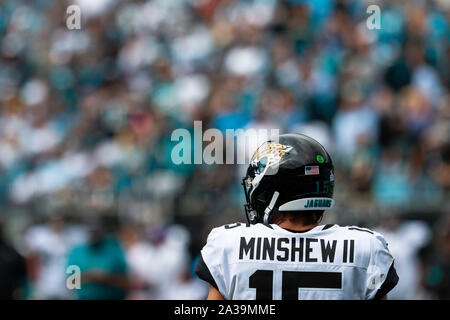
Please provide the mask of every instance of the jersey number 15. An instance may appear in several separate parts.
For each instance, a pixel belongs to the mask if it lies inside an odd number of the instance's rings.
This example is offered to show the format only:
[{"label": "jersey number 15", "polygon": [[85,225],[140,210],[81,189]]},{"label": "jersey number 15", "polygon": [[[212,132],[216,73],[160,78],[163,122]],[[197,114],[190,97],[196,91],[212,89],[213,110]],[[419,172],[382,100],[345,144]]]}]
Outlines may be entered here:
[{"label": "jersey number 15", "polygon": [[[323,272],[289,271],[282,271],[282,300],[298,300],[298,289],[303,288],[342,289],[342,273],[338,272]],[[257,270],[249,278],[249,287],[256,289],[256,300],[273,300],[273,270]]]}]

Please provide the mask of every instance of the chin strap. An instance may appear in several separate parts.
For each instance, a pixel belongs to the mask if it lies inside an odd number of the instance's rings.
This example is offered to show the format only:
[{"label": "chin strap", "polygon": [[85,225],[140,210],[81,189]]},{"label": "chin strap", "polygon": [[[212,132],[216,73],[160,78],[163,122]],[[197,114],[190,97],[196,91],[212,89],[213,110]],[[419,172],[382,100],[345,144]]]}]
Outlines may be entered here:
[{"label": "chin strap", "polygon": [[275,191],[269,204],[266,208],[264,212],[263,223],[265,224],[269,224],[272,216],[273,209],[277,200],[279,196],[279,192],[277,191]]}]

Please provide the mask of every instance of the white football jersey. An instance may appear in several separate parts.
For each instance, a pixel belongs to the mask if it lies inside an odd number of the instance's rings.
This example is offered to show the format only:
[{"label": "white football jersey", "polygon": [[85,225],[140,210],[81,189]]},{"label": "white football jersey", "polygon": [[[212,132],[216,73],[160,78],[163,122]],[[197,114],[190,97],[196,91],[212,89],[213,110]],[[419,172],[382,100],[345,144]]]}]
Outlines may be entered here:
[{"label": "white football jersey", "polygon": [[317,300],[340,299],[372,299],[382,297],[396,285],[398,278],[393,265],[394,260],[382,235],[368,229],[351,226],[321,225],[304,232],[287,230],[276,225],[234,223],[213,229],[209,235],[205,246],[201,251],[201,256],[195,270],[198,276],[218,289],[226,300],[275,300],[304,299]]}]

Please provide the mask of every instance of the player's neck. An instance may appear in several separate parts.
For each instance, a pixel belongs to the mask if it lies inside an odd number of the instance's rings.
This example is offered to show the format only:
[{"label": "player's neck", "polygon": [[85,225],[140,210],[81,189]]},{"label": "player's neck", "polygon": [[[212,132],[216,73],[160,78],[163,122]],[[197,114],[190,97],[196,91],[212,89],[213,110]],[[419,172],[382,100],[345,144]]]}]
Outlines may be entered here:
[{"label": "player's neck", "polygon": [[282,228],[283,228],[296,231],[304,231],[309,230],[317,226],[319,224],[314,224],[304,225],[300,223],[296,223],[292,222],[289,220],[283,220],[276,224]]}]

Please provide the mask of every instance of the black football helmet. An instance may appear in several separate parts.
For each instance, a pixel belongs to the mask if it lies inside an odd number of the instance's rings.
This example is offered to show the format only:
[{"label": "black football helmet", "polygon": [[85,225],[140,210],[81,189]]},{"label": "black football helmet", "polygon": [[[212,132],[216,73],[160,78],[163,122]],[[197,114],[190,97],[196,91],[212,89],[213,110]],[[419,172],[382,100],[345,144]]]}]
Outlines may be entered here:
[{"label": "black football helmet", "polygon": [[334,169],[331,157],[322,145],[315,140],[307,136],[299,134],[282,134],[276,140],[270,140],[261,145],[254,154],[250,162],[247,173],[242,182],[246,198],[245,210],[248,222],[252,224],[259,223],[269,224],[275,211],[313,211],[330,209],[334,203],[333,197],[334,189]]}]

